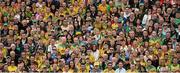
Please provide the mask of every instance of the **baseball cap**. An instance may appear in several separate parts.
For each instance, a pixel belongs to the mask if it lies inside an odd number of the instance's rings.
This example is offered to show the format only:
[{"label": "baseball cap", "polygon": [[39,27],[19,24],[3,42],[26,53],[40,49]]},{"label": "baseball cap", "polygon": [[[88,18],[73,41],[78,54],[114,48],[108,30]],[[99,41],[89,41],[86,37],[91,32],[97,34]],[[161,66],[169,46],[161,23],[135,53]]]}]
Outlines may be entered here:
[{"label": "baseball cap", "polygon": [[99,67],[99,62],[95,62],[94,65],[95,66],[97,66],[98,65]]}]

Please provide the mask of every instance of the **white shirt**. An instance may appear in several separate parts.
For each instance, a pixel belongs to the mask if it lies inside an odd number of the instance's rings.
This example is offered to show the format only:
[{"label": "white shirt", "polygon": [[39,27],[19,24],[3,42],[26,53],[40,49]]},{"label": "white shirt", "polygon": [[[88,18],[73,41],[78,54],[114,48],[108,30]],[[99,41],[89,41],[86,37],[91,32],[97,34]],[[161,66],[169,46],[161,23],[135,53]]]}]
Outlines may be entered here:
[{"label": "white shirt", "polygon": [[96,50],[96,52],[92,52],[93,57],[94,56],[96,62],[99,58],[99,50]]},{"label": "white shirt", "polygon": [[123,67],[122,69],[119,68],[115,70],[115,73],[126,73],[126,71]]},{"label": "white shirt", "polygon": [[53,46],[51,45],[49,45],[48,48],[48,52],[54,53],[53,52],[52,49],[53,51]]}]

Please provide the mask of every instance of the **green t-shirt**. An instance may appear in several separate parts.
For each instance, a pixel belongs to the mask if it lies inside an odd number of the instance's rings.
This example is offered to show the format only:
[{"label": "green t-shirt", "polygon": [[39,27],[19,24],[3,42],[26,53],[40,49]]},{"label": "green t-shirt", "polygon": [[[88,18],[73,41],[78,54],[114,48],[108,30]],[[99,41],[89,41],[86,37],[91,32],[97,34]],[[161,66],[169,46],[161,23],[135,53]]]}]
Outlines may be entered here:
[{"label": "green t-shirt", "polygon": [[180,23],[180,18],[175,18],[175,21],[174,21],[176,25],[179,25]]},{"label": "green t-shirt", "polygon": [[146,68],[147,71],[154,69],[157,69],[152,65],[148,66]]}]

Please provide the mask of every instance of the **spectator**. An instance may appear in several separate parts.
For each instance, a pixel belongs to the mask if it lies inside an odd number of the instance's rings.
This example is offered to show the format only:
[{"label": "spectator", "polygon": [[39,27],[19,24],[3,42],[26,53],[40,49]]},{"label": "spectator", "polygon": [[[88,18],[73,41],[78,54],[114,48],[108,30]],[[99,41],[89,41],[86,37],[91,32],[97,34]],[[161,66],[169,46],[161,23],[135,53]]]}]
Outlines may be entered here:
[{"label": "spectator", "polygon": [[110,72],[114,73],[139,72],[180,72],[180,59],[179,61],[180,55],[180,47],[179,49],[180,41],[180,24],[180,0],[0,0],[0,71],[5,72],[73,72],[71,73],[78,72]]},{"label": "spectator", "polygon": [[115,70],[115,73],[126,73],[126,69],[123,68],[123,63],[120,61],[118,64],[119,68]]}]

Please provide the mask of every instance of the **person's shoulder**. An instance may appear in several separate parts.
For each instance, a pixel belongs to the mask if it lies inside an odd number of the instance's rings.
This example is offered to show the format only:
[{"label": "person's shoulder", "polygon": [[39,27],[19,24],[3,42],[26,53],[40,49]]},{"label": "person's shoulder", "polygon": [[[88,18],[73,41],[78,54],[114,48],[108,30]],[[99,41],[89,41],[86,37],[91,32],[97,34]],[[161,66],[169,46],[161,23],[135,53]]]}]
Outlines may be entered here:
[{"label": "person's shoulder", "polygon": [[115,71],[115,73],[118,73],[120,71],[118,67]]},{"label": "person's shoulder", "polygon": [[127,72],[131,72],[130,68],[129,70],[128,68]]},{"label": "person's shoulder", "polygon": [[121,69],[125,72],[128,71],[124,68]]},{"label": "person's shoulder", "polygon": [[104,72],[108,71],[108,69],[105,69]]},{"label": "person's shoulder", "polygon": [[102,6],[102,4],[98,4],[100,5],[96,5],[98,6]]}]

